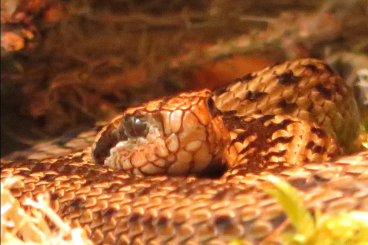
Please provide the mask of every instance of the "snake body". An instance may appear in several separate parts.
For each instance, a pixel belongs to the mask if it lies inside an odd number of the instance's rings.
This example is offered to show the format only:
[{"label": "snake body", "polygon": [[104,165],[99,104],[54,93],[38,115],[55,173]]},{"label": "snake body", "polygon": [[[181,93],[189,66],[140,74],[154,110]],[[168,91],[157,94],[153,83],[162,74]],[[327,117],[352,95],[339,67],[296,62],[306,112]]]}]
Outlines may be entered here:
[{"label": "snake body", "polygon": [[50,193],[52,207],[64,218],[70,220],[73,225],[82,225],[96,244],[226,244],[236,239],[256,244],[263,243],[282,244],[275,231],[284,224],[286,216],[280,205],[263,190],[269,185],[267,179],[275,175],[282,177],[296,188],[308,208],[319,209],[324,213],[335,214],[341,211],[358,210],[368,211],[368,151],[348,156],[342,156],[355,150],[352,143],[358,135],[359,117],[357,106],[353,94],[344,82],[322,60],[304,59],[284,63],[245,76],[222,89],[214,91],[204,90],[152,101],[140,106],[128,109],[105,126],[97,135],[92,147],[88,147],[59,157],[19,161],[2,160],[1,173],[2,181],[10,175],[20,176],[21,181],[12,188],[12,192],[22,203],[25,199],[46,191]]}]

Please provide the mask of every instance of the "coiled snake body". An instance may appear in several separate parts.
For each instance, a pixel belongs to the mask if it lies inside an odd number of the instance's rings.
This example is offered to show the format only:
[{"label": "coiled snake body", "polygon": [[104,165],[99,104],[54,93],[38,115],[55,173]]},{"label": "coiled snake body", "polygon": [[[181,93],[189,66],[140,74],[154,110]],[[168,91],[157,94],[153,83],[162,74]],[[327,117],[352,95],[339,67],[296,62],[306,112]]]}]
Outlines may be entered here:
[{"label": "coiled snake body", "polygon": [[175,97],[160,99],[129,109],[114,119],[99,132],[92,147],[88,147],[60,157],[37,160],[16,161],[2,160],[1,181],[11,174],[19,176],[23,182],[13,187],[12,192],[20,201],[46,191],[50,192],[52,206],[61,216],[70,220],[73,225],[82,225],[96,244],[227,244],[235,239],[256,243],[278,240],[272,234],[287,218],[277,201],[263,191],[269,177],[275,175],[282,177],[297,188],[307,207],[331,214],[355,209],[368,211],[368,152],[342,157],[345,153],[354,151],[352,142],[358,137],[359,115],[353,94],[340,78],[322,60],[304,59],[284,63],[245,76],[225,88],[212,92],[208,90],[181,94]]}]

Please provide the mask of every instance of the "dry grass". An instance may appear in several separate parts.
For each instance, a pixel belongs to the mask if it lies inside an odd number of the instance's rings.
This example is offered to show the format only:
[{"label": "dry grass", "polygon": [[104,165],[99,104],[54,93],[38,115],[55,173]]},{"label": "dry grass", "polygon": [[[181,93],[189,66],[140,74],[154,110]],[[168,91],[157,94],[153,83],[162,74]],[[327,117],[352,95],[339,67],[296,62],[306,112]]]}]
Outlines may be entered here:
[{"label": "dry grass", "polygon": [[[1,244],[8,245],[30,245],[34,244],[45,245],[88,245],[93,244],[87,237],[86,232],[81,228],[71,229],[68,224],[61,220],[61,218],[53,211],[49,205],[49,197],[45,194],[37,196],[37,202],[30,199],[25,202],[25,205],[29,207],[27,212],[12,195],[10,191],[11,186],[18,180],[14,177],[12,177],[1,183]],[[51,230],[49,225],[46,221],[44,217],[47,217],[58,228],[57,232]]]}]

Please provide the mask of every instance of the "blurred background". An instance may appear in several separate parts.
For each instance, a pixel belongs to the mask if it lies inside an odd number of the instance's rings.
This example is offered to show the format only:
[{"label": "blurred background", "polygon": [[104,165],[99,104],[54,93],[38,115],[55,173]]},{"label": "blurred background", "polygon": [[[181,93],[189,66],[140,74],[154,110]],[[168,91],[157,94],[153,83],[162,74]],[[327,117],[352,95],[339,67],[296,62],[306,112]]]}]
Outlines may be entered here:
[{"label": "blurred background", "polygon": [[368,0],[247,0],[104,0],[1,0],[1,156],[20,149],[57,137],[68,139],[104,120],[109,120],[112,116],[128,107],[151,99],[176,93],[180,91],[220,87],[236,78],[278,62],[308,57],[324,59],[345,78],[354,89],[362,111],[362,119],[367,118],[368,64]]}]

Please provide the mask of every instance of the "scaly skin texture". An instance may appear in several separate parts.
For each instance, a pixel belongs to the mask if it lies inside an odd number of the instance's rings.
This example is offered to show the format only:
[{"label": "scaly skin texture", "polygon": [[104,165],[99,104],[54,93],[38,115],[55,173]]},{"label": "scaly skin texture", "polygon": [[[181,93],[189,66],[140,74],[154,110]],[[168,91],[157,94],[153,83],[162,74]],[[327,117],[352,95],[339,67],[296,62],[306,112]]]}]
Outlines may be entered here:
[{"label": "scaly skin texture", "polygon": [[235,115],[240,116],[250,115],[255,112],[263,114],[288,114],[307,121],[315,123],[331,136],[336,137],[339,144],[349,151],[352,142],[358,137],[359,115],[355,99],[350,90],[338,74],[334,73],[323,61],[312,59],[305,59],[295,61],[288,62],[247,75],[222,90],[215,91],[213,98],[218,108],[224,113],[233,111]]},{"label": "scaly skin texture", "polygon": [[[282,177],[296,188],[308,208],[321,209],[322,213],[334,214],[355,209],[368,211],[368,151],[343,157],[344,151],[353,151],[351,142],[357,137],[359,121],[356,103],[350,89],[322,62],[312,58],[284,63],[244,77],[225,88],[212,93],[207,90],[181,94],[175,97],[152,101],[145,105],[129,109],[117,117],[100,131],[92,147],[81,148],[78,140],[84,137],[90,143],[95,133],[84,134],[66,145],[77,152],[56,158],[16,161],[2,160],[1,180],[10,175],[17,175],[22,179],[13,188],[12,192],[22,202],[27,198],[46,191],[50,192],[52,206],[62,217],[71,221],[73,225],[83,225],[96,244],[227,244],[236,238],[256,244],[261,243],[283,244],[275,230],[282,227],[286,219],[285,214],[276,200],[265,193],[263,189],[271,184],[266,179],[275,175]],[[215,169],[222,171],[222,166],[229,169],[220,177],[213,179],[190,176],[168,176],[167,174],[181,175],[194,174],[203,175],[205,171]],[[108,163],[114,170],[103,165]]]},{"label": "scaly skin texture", "polygon": [[218,162],[225,147],[229,142],[229,132],[225,127],[220,115],[212,115],[208,108],[212,94],[208,89],[197,92],[183,93],[175,97],[151,101],[145,105],[128,109],[121,115],[117,117],[100,132],[92,149],[95,162],[136,174],[150,175],[155,174],[186,175],[206,171],[211,162]]}]

